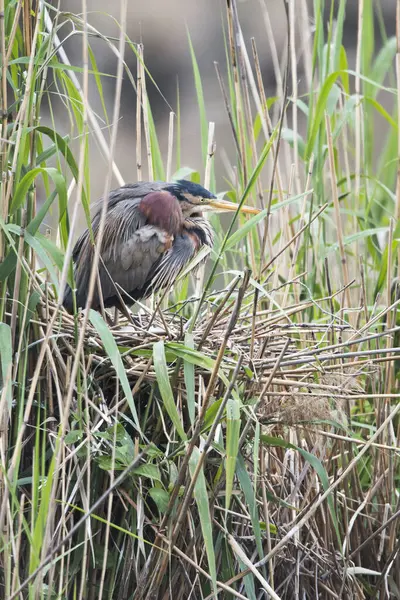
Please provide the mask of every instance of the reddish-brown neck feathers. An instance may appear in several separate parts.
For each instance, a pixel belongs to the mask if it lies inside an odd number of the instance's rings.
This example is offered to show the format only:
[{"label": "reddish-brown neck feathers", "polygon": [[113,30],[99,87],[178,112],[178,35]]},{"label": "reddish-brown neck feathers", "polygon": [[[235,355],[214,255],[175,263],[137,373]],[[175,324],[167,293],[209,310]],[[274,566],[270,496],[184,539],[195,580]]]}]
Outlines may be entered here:
[{"label": "reddish-brown neck feathers", "polygon": [[146,218],[149,224],[153,225],[167,232],[171,235],[177,235],[182,229],[184,219],[178,199],[168,192],[164,191],[157,191],[149,194],[144,197],[140,203],[139,209]]}]

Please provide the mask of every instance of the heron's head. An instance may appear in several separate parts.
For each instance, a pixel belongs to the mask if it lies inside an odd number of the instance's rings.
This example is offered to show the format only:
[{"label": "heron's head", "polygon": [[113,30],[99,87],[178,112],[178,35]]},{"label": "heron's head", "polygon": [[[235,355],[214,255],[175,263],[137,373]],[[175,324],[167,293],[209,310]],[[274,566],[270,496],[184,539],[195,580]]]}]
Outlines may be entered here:
[{"label": "heron's head", "polygon": [[[180,202],[182,212],[185,217],[198,215],[204,212],[214,211],[215,212],[236,211],[238,207],[237,204],[227,201],[218,199],[215,195],[200,185],[186,180],[179,180],[175,182],[167,185],[164,189],[174,195]],[[257,214],[261,211],[255,208],[243,205],[240,210],[245,213]]]}]

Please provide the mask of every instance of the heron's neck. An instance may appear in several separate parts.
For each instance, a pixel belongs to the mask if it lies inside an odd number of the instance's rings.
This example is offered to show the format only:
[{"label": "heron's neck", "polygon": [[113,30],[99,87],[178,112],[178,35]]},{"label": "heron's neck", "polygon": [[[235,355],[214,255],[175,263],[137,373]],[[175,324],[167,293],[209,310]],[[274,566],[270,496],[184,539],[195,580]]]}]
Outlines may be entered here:
[{"label": "heron's neck", "polygon": [[205,219],[201,216],[191,216],[185,218],[183,226],[183,230],[187,230],[188,233],[196,235],[199,239],[201,245],[207,245],[212,247],[214,242],[214,232],[208,220]]}]

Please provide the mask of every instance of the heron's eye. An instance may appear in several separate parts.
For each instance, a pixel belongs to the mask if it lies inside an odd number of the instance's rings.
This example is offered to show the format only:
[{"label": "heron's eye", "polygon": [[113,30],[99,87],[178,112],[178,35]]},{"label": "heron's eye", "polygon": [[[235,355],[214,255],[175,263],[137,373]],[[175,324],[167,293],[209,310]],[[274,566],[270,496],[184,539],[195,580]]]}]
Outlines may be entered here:
[{"label": "heron's eye", "polygon": [[207,198],[203,198],[203,196],[200,200],[201,203],[207,203],[208,201],[208,199]]}]

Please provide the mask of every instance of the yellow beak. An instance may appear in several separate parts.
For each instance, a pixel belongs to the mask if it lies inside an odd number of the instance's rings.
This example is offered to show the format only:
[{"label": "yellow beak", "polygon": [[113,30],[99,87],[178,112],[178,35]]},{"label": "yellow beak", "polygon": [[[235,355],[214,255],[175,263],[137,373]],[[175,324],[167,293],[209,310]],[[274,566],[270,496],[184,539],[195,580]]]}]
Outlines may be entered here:
[{"label": "yellow beak", "polygon": [[[225,211],[236,211],[238,208],[238,204],[223,200],[211,200],[209,204],[210,210]],[[256,214],[261,213],[259,209],[245,205],[242,205],[240,211],[245,213],[252,214]]]}]

